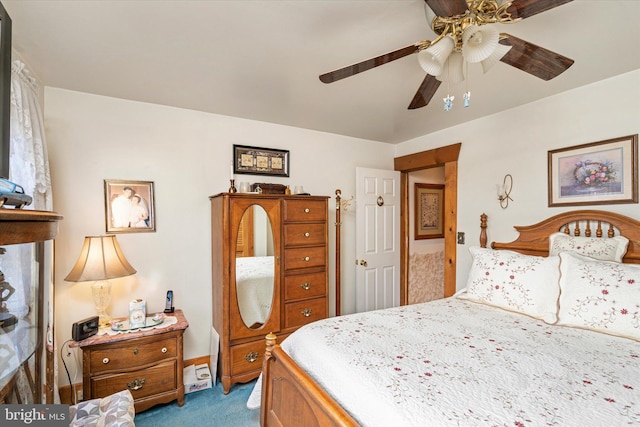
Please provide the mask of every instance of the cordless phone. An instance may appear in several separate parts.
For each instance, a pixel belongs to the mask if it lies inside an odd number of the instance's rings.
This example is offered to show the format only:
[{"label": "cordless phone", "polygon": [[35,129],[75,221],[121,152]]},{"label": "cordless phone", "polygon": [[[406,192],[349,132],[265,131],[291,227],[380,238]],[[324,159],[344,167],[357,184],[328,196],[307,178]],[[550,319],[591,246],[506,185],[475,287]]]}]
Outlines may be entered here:
[{"label": "cordless phone", "polygon": [[166,313],[172,313],[174,312],[173,299],[173,293],[172,289],[167,291],[166,300],[166,305],[164,311]]}]

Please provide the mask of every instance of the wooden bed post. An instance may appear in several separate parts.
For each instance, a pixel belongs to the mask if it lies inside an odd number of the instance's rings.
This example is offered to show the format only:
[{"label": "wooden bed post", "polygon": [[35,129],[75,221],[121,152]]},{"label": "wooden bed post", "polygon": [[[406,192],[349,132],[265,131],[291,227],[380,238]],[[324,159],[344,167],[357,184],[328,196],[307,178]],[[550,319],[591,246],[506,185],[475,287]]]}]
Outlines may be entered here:
[{"label": "wooden bed post", "polygon": [[486,248],[487,242],[487,235],[486,231],[487,225],[487,216],[484,212],[480,217],[480,226],[481,230],[480,235],[480,247],[482,248]]},{"label": "wooden bed post", "polygon": [[340,281],[341,273],[341,266],[340,255],[341,239],[340,241],[341,231],[340,229],[341,225],[341,189],[335,189],[336,199],[336,220],[335,224],[336,228],[336,248],[335,287],[335,315],[340,317],[341,311],[341,301],[340,303],[341,285]]}]

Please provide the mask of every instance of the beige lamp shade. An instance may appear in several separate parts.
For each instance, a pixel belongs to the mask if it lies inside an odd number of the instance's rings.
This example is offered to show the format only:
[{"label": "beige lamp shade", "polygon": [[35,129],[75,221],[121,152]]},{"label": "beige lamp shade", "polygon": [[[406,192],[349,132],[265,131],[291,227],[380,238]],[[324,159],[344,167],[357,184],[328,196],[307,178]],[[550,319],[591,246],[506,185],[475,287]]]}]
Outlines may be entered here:
[{"label": "beige lamp shade", "polygon": [[89,236],[85,237],[84,243],[79,257],[74,267],[64,280],[74,282],[97,281],[123,277],[135,274],[136,270],[131,266],[123,254],[114,234],[105,236]]},{"label": "beige lamp shade", "polygon": [[86,236],[79,257],[75,265],[64,280],[72,282],[81,282],[92,281],[92,292],[96,309],[98,313],[100,327],[106,326],[112,319],[106,311],[111,301],[111,284],[108,279],[124,277],[137,273],[125,258],[114,235],[106,236]]}]

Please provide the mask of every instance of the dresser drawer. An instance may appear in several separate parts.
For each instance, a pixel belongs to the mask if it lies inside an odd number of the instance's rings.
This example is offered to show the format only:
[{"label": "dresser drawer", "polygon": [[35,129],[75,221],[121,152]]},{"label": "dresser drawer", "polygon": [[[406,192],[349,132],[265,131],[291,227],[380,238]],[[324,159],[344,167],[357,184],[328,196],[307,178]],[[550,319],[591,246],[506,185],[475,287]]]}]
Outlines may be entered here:
[{"label": "dresser drawer", "polygon": [[326,244],[326,224],[310,223],[312,224],[288,224],[284,226],[284,240],[285,246],[317,245],[322,245]]},{"label": "dresser drawer", "polygon": [[260,339],[260,340],[244,344],[236,345],[231,347],[231,375],[235,375],[261,369],[265,350],[266,348],[266,344],[264,339]]},{"label": "dresser drawer", "polygon": [[299,327],[301,326],[327,317],[327,301],[325,297],[285,304],[285,328]]},{"label": "dresser drawer", "polygon": [[120,343],[111,345],[107,348],[92,350],[90,358],[91,370],[92,375],[115,370],[134,369],[139,366],[147,365],[156,362],[171,358],[175,358],[177,354],[176,338],[171,338],[154,341],[158,337],[151,337],[152,339],[142,339],[130,341],[124,341]]},{"label": "dresser drawer", "polygon": [[104,397],[129,388],[135,400],[136,399],[173,390],[178,387],[176,373],[176,361],[172,360],[152,367],[131,372],[109,375],[96,376],[91,379],[91,398]]},{"label": "dresser drawer", "polygon": [[326,272],[321,272],[308,274],[286,275],[284,279],[285,293],[285,301],[312,298],[326,295],[327,279]]},{"label": "dresser drawer", "polygon": [[303,198],[294,200],[288,199],[284,199],[284,221],[326,221],[327,215],[327,205],[325,200],[308,200]]},{"label": "dresser drawer", "polygon": [[284,262],[285,270],[289,270],[314,267],[326,266],[326,246],[321,246],[317,247],[285,249]]}]

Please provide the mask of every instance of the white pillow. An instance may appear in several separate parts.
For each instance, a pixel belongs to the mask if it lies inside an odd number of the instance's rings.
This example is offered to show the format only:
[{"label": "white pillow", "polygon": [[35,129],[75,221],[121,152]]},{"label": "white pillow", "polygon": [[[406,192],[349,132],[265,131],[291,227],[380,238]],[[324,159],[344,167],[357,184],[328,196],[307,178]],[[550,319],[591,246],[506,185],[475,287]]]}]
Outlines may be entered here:
[{"label": "white pillow", "polygon": [[473,247],[469,250],[474,257],[467,284],[466,293],[461,294],[458,298],[484,303],[531,316],[552,324],[557,321],[557,304],[559,292],[559,256],[550,257],[530,256],[507,250],[495,250]]},{"label": "white pillow", "polygon": [[626,264],[598,260],[570,252],[564,252],[560,255],[560,290],[558,324],[585,328],[630,338],[640,341],[640,265]]},{"label": "white pillow", "polygon": [[549,256],[557,255],[561,252],[566,251],[571,251],[593,258],[600,260],[621,262],[627,250],[629,240],[622,236],[616,236],[612,238],[584,237],[578,237],[569,235],[562,232],[557,232],[549,235]]}]

